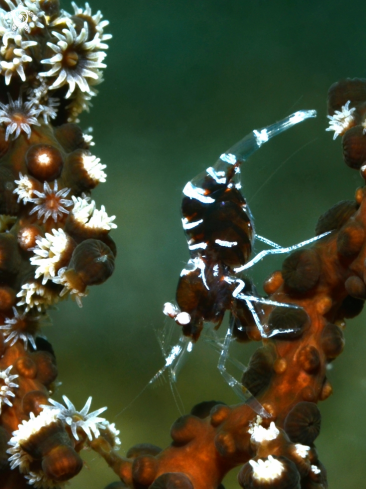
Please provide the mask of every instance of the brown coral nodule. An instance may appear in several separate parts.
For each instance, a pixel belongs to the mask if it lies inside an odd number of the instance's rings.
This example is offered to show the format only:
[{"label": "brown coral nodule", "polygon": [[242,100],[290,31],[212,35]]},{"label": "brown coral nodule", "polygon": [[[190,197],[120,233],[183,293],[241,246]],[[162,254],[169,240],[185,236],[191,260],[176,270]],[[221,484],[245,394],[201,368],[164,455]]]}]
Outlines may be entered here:
[{"label": "brown coral nodule", "polygon": [[296,250],[284,260],[282,267],[282,274],[285,286],[292,292],[297,292],[302,293],[307,292],[314,288],[318,281],[321,273],[321,262],[315,250]]},{"label": "brown coral nodule", "polygon": [[321,420],[320,412],[316,404],[307,402],[300,402],[294,406],[292,410],[288,414],[284,422],[284,429],[292,441],[296,443],[300,443],[304,445],[312,445],[320,432]]},{"label": "brown coral nodule", "polygon": [[318,235],[323,234],[323,233],[340,229],[349,219],[356,211],[358,207],[357,203],[354,201],[345,200],[339,202],[332,207],[321,216],[318,221],[315,230],[315,234]]},{"label": "brown coral nodule", "polygon": [[333,83],[328,91],[328,114],[333,115],[336,110],[340,111],[345,104],[349,101],[355,106],[363,104],[366,99],[366,79],[355,78],[353,79],[349,78]]},{"label": "brown coral nodule", "polygon": [[287,340],[299,337],[304,333],[309,322],[309,318],[306,312],[301,309],[282,307],[278,306],[273,309],[268,319],[268,328],[271,335],[276,335],[276,338],[280,339],[281,338]]}]

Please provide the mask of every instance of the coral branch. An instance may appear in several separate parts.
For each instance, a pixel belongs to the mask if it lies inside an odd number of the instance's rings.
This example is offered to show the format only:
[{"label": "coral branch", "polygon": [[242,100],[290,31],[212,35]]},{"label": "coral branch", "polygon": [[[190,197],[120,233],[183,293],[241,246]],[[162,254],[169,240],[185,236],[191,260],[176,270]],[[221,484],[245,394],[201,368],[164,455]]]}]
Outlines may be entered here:
[{"label": "coral branch", "polygon": [[[176,487],[200,489],[217,489],[227,471],[244,463],[237,480],[244,489],[257,488],[304,488],[321,489],[327,487],[326,473],[313,444],[320,431],[320,414],[316,404],[330,397],[332,389],[326,375],[327,366],[343,351],[345,319],[354,317],[361,312],[366,295],[364,268],[366,257],[366,193],[362,187],[356,191],[355,201],[341,201],[321,216],[316,227],[316,235],[330,231],[329,235],[314,243],[310,249],[295,251],[285,259],[281,271],[274,272],[265,282],[264,289],[270,300],[300,306],[296,309],[264,305],[265,313],[262,319],[267,338],[263,338],[263,346],[255,352],[243,377],[243,388],[249,389],[270,415],[267,419],[258,418],[248,403],[230,407],[220,404],[203,403],[193,408],[192,413],[177,420],[171,428],[172,445],[158,453],[151,451],[143,445],[132,448],[127,455],[130,460],[120,458],[118,462],[107,449],[104,457],[128,487],[157,489]],[[348,165],[361,171],[362,177],[366,176],[364,161],[366,142],[363,129],[365,90],[366,82],[362,80],[347,80],[331,87],[329,95],[330,115],[347,103],[353,118],[342,130],[337,125],[336,134],[343,135],[344,158]],[[259,331],[255,332],[253,319],[245,315],[246,326],[249,336],[236,330],[237,340],[260,339]],[[268,333],[277,332],[273,337]]]},{"label": "coral branch", "polygon": [[[55,354],[50,344],[38,335],[43,322],[47,319],[47,308],[70,295],[81,306],[81,298],[87,295],[89,286],[103,283],[113,273],[116,248],[108,233],[115,225],[103,206],[99,210],[90,196],[91,190],[106,179],[105,166],[90,151],[92,140],[76,125],[78,115],[89,107],[91,97],[97,93],[93,86],[102,81],[101,70],[104,66],[106,43],[111,36],[103,32],[108,23],[99,12],[93,15],[88,3],[84,11],[74,4],[74,15],[60,10],[58,0],[6,0],[0,2],[0,172],[0,284],[0,487],[9,489],[33,485],[41,488],[60,487],[79,472],[84,464],[78,453],[94,439],[105,437],[115,449],[120,443],[115,426],[99,416],[104,408],[89,413],[91,397],[80,411],[64,396],[66,407],[50,398],[55,391],[57,372]],[[44,72],[44,64],[50,65]]]},{"label": "coral branch", "polygon": [[[0,489],[62,487],[82,469],[81,449],[90,448],[99,453],[122,481],[111,486],[139,489],[222,489],[221,481],[230,470],[242,464],[237,481],[243,489],[326,489],[326,472],[313,445],[320,431],[321,420],[317,404],[333,392],[325,373],[328,365],[343,351],[345,319],[359,314],[366,298],[365,272],[366,190],[357,189],[355,201],[341,201],[319,219],[315,232],[320,238],[309,249],[296,249],[283,262],[282,270],[274,272],[263,285],[267,297],[261,300],[247,278],[235,274],[249,266],[255,232],[251,216],[237,180],[241,163],[272,136],[316,114],[312,111],[299,111],[278,123],[251,134],[220,157],[219,163],[184,188],[183,221],[192,258],[178,285],[177,307],[168,303],[164,311],[176,320],[191,343],[199,340],[204,322],[212,321],[218,329],[227,309],[231,312],[232,335],[238,342],[263,341],[242,377],[242,393],[249,401],[230,407],[218,402],[202,402],[176,421],[171,428],[172,444],[164,450],[149,444],[134,445],[123,458],[117,453],[120,443],[116,426],[100,416],[106,408],[91,409],[92,397],[79,409],[64,395],[64,404],[51,399],[56,388],[57,368],[53,347],[39,335],[48,308],[69,295],[81,306],[89,286],[101,284],[113,274],[116,247],[108,232],[117,226],[102,205],[99,210],[90,195],[94,187],[106,181],[105,165],[91,153],[92,139],[77,126],[79,114],[87,110],[101,80],[109,35],[103,32],[108,23],[86,3],[84,10],[73,3],[74,14],[60,9],[58,0],[0,0],[0,383]],[[345,80],[331,87],[328,102],[330,127],[335,139],[341,135],[345,162],[366,178],[366,80]],[[257,415],[259,405],[263,417]]]}]

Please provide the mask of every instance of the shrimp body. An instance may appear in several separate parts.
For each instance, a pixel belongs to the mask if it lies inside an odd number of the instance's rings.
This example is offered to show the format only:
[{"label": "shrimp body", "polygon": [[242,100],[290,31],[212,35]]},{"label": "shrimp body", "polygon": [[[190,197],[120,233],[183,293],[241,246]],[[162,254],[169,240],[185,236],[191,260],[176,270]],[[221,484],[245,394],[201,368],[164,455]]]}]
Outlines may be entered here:
[{"label": "shrimp body", "polygon": [[[260,130],[254,130],[226,152],[222,154],[214,166],[210,167],[186,184],[183,191],[182,210],[182,222],[191,258],[186,268],[182,270],[176,293],[177,308],[172,307],[167,309],[167,314],[175,319],[182,327],[182,333],[194,341],[198,339],[205,322],[213,322],[218,329],[227,310],[238,310],[236,290],[239,284],[244,284],[243,280],[239,280],[235,270],[245,266],[249,261],[256,236],[251,211],[241,190],[240,175],[240,166],[269,139],[281,133],[299,122],[316,115],[315,111],[299,111],[281,121]],[[240,309],[247,310],[249,304],[244,301]]]}]

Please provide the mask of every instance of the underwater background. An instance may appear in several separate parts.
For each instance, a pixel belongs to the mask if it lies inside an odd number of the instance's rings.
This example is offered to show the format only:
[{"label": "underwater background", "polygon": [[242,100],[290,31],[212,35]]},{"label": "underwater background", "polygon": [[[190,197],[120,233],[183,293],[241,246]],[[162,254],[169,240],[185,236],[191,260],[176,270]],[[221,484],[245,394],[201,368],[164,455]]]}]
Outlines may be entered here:
[{"label": "underwater background", "polygon": [[[118,230],[111,233],[119,248],[115,273],[106,284],[91,289],[81,310],[71,301],[59,304],[59,310],[51,313],[54,324],[43,332],[53,344],[58,361],[60,386],[54,397],[57,401],[65,393],[80,410],[89,395],[93,396],[92,410],[108,405],[105,417],[121,431],[122,453],[135,443],[148,442],[164,447],[170,443],[169,429],[180,412],[167,382],[144,389],[151,378],[165,363],[154,332],[168,322],[177,336],[178,327],[162,315],[163,302],[174,300],[179,273],[189,258],[180,220],[181,191],[187,181],[215,162],[219,155],[252,130],[272,123],[299,109],[317,109],[319,118],[304,122],[264,146],[242,169],[242,185],[254,218],[257,232],[286,247],[313,236],[317,218],[335,203],[344,199],[351,199],[362,180],[342,162],[340,138],[332,140],[333,133],[326,132],[326,97],[329,86],[343,77],[366,77],[366,4],[358,0],[348,2],[337,0],[170,0],[88,0],[94,12],[99,9],[110,22],[109,31],[113,34],[107,59],[108,68],[91,113],[82,115],[81,126],[94,128],[94,154],[107,164],[108,180],[92,194],[98,205],[104,204],[109,215],[117,215]],[[359,488],[366,484],[366,427],[365,419],[366,387],[366,317],[365,313],[357,319],[348,321],[345,350],[328,374],[335,392],[329,400],[319,406],[323,417],[321,433],[316,443],[320,458],[327,468],[330,489]],[[199,401],[216,399],[232,405],[239,401],[221,377],[216,367],[218,355],[207,343],[199,340],[178,378],[177,389],[187,412]],[[117,478],[94,452],[85,456],[87,467],[71,483],[71,489],[101,489]],[[259,287],[267,275],[280,266],[282,259],[268,258],[249,272]],[[257,344],[232,346],[232,355],[246,365]],[[237,468],[223,481],[226,489],[236,489]],[[69,1],[62,2],[67,11],[72,11]]]}]

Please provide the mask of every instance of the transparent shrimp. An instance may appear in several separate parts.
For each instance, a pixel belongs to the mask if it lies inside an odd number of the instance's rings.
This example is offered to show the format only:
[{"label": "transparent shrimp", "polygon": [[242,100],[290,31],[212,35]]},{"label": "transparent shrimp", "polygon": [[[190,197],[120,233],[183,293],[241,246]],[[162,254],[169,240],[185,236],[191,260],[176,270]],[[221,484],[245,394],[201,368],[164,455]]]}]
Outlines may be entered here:
[{"label": "transparent shrimp", "polygon": [[[170,382],[176,382],[178,372],[187,356],[200,336],[204,323],[211,322],[218,328],[224,316],[226,310],[232,310],[233,299],[244,301],[252,314],[256,325],[262,337],[267,338],[279,333],[275,331],[268,333],[254,305],[255,303],[286,307],[299,307],[292,304],[285,304],[259,297],[245,290],[245,282],[236,274],[251,267],[267,255],[286,253],[311,243],[324,237],[327,233],[307,240],[289,247],[283,247],[255,233],[252,215],[244,197],[241,192],[240,173],[240,166],[249,159],[251,155],[272,138],[299,123],[316,116],[316,110],[303,110],[295,113],[267,127],[253,131],[220,156],[215,164],[186,184],[183,190],[182,213],[182,221],[191,257],[186,267],[182,270],[177,289],[177,305],[166,303],[164,307],[164,314],[174,319],[182,328],[182,336],[178,343],[168,350],[161,348],[166,362],[150,381],[152,383],[168,370]],[[227,372],[226,365],[230,343],[232,339],[232,325],[230,325],[224,341],[220,346],[220,354],[218,368],[224,379],[235,391],[242,400],[250,405],[259,415],[264,416],[268,414],[245,387]],[[250,259],[255,238],[272,247]],[[281,329],[281,334],[287,333]]]}]

